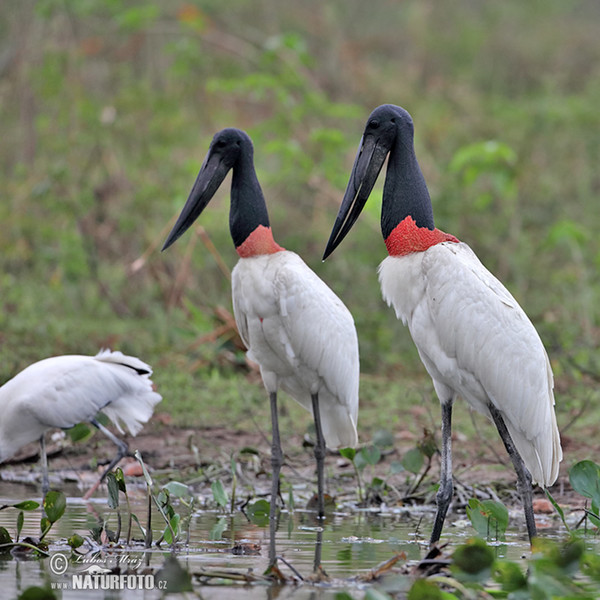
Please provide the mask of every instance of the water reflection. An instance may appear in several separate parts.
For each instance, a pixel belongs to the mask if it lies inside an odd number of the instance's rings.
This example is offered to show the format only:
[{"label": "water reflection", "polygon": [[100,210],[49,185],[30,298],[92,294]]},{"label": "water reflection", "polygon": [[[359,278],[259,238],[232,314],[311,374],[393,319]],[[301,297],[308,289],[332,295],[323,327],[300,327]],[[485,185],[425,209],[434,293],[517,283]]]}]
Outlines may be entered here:
[{"label": "water reflection", "polygon": [[[189,517],[189,543],[180,545],[176,556],[182,567],[194,575],[194,587],[206,599],[227,597],[234,589],[236,599],[333,599],[340,587],[349,589],[355,597],[361,597],[363,586],[355,577],[369,571],[401,551],[409,561],[418,561],[424,554],[428,543],[427,531],[421,532],[420,517],[424,515],[413,509],[384,512],[361,511],[349,513],[337,512],[328,514],[324,522],[318,520],[313,512],[298,510],[293,512],[281,511],[275,525],[276,554],[284,559],[278,566],[286,577],[309,579],[319,564],[337,585],[265,586],[207,576],[216,571],[261,574],[269,567],[270,528],[268,521],[256,523],[239,511],[232,515],[208,511],[196,511]],[[71,497],[64,517],[55,524],[48,537],[51,542],[50,554],[72,554],[65,540],[75,532],[86,537],[85,555],[69,565],[66,577],[97,563],[107,568],[131,566],[133,571],[140,572],[147,566],[155,574],[170,554],[169,546],[145,550],[141,529],[134,524],[132,546],[127,548],[97,544],[91,541],[90,530],[101,524],[114,531],[117,525],[117,510],[111,510],[101,498],[85,503],[81,498]],[[0,587],[3,597],[16,597],[28,586],[66,582],[51,571],[50,560],[16,560],[10,555],[0,556]],[[497,546],[498,556],[518,560],[529,551],[526,534],[510,532],[504,544]],[[26,490],[19,486],[4,486],[0,504],[10,504],[28,497]],[[132,510],[142,524],[146,524],[147,506],[144,493],[131,493]],[[21,536],[39,536],[40,512],[26,513]],[[449,526],[443,538],[459,545],[473,532],[467,527]],[[18,510],[0,510],[0,523],[15,538]],[[127,598],[160,598],[160,591],[123,591]],[[159,514],[152,513],[153,529],[156,540],[165,525]],[[62,598],[80,598],[74,590],[62,591]],[[104,592],[86,593],[85,598],[104,598]],[[121,510],[124,525],[127,511]],[[432,515],[425,513],[424,520],[429,521]]]}]

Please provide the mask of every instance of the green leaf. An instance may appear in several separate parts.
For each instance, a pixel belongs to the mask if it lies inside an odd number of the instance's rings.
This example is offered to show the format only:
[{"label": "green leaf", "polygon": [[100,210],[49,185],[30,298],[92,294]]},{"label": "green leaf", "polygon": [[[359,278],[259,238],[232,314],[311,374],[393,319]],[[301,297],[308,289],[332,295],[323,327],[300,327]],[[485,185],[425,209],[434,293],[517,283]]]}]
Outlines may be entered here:
[{"label": "green leaf", "polygon": [[[169,526],[166,527],[164,533],[164,539],[166,543],[171,545],[178,539],[179,535],[179,530],[180,516],[178,513],[174,513],[171,517],[169,521]],[[173,534],[176,537],[173,540]]]},{"label": "green leaf", "polygon": [[39,508],[39,503],[35,501],[28,500],[12,505],[12,507],[13,507],[20,510],[27,511],[31,511],[36,509]]},{"label": "green leaf", "polygon": [[79,548],[84,542],[84,538],[80,535],[75,533],[67,539],[67,542],[69,546],[73,549]]},{"label": "green leaf", "polygon": [[343,448],[339,450],[340,455],[345,458],[353,462],[356,455],[356,450],[353,448]]},{"label": "green leaf", "polygon": [[411,587],[408,593],[407,600],[442,600],[443,596],[439,588],[435,584],[424,579],[417,579]]},{"label": "green leaf", "polygon": [[8,531],[5,527],[1,526],[0,527],[0,544],[9,544],[13,541]]},{"label": "green leaf", "polygon": [[209,539],[215,541],[221,539],[223,534],[227,529],[227,517],[221,517],[213,526],[210,531],[209,535]]},{"label": "green leaf", "polygon": [[132,512],[131,516],[132,518],[136,523],[140,529],[145,539],[146,535],[146,530],[141,524],[138,517],[134,514]]},{"label": "green leaf", "polygon": [[381,449],[393,447],[395,441],[394,436],[389,430],[382,429],[376,431],[373,435],[372,439],[372,443],[377,447]]},{"label": "green leaf", "polygon": [[489,577],[495,558],[493,549],[488,546],[484,541],[478,538],[474,538],[456,549],[452,557],[453,561],[451,567],[451,569],[458,579],[469,581],[483,581]]},{"label": "green leaf", "polygon": [[43,502],[43,508],[50,523],[54,523],[62,517],[66,508],[66,497],[62,491],[50,490],[46,495]]},{"label": "green leaf", "polygon": [[543,488],[547,497],[559,515],[564,526],[570,533],[570,529],[565,519],[564,511],[558,504],[551,494],[547,488]]},{"label": "green leaf", "polygon": [[371,445],[361,449],[360,453],[366,464],[373,466],[377,464],[381,457],[381,452],[377,446]]},{"label": "green leaf", "polygon": [[114,509],[118,508],[119,504],[119,485],[116,478],[115,474],[110,471],[107,475],[106,479],[108,490],[108,498],[107,503],[109,508]]},{"label": "green leaf", "polygon": [[492,500],[479,501],[476,497],[469,500],[466,510],[468,516],[479,535],[486,538],[492,537],[498,539],[504,539],[504,535],[508,524],[508,511],[503,504]]},{"label": "green leaf", "polygon": [[221,481],[220,480],[216,480],[212,482],[211,487],[214,499],[218,505],[222,508],[226,508],[228,503],[228,497],[226,492]]},{"label": "green leaf", "polygon": [[188,499],[192,497],[192,493],[187,485],[176,481],[172,481],[163,486],[163,489],[166,489],[170,495],[177,498]]},{"label": "green leaf", "polygon": [[117,467],[117,468],[114,473],[115,475],[116,480],[118,484],[119,490],[125,494],[127,494],[126,485],[125,479],[123,471],[121,467]]},{"label": "green leaf", "polygon": [[269,521],[270,509],[270,503],[263,499],[258,500],[248,507],[248,515],[251,519],[252,523],[258,526],[264,526],[268,525]]},{"label": "green leaf", "polygon": [[153,484],[152,479],[144,463],[140,452],[136,449],[134,453],[134,456],[138,461],[142,467],[143,473],[148,487],[151,488]]},{"label": "green leaf", "polygon": [[424,460],[423,454],[419,448],[414,448],[405,453],[401,460],[401,463],[404,469],[414,474],[419,473],[423,466]]},{"label": "green leaf", "polygon": [[47,587],[34,586],[30,586],[23,591],[18,597],[17,600],[57,600],[57,597],[54,591]]},{"label": "green leaf", "polygon": [[94,431],[84,423],[80,423],[71,428],[67,430],[67,433],[72,442],[74,443],[86,441],[94,435]]},{"label": "green leaf", "polygon": [[21,532],[23,527],[24,521],[24,513],[21,509],[18,514],[17,519],[17,536],[16,534],[17,541],[19,540]]},{"label": "green leaf", "polygon": [[600,505],[600,467],[595,463],[589,460],[585,460],[577,463],[569,469],[569,478],[571,485],[576,492],[583,496],[592,500],[595,504]]},{"label": "green leaf", "polygon": [[502,591],[511,592],[527,587],[527,580],[518,564],[510,561],[500,561],[496,563],[494,570],[494,580],[501,585]]}]

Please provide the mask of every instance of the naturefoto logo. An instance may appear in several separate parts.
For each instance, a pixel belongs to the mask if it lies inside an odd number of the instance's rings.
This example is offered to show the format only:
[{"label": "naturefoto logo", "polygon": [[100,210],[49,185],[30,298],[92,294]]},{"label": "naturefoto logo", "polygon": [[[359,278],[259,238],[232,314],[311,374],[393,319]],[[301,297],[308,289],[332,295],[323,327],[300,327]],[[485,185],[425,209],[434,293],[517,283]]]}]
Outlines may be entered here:
[{"label": "naturefoto logo", "polygon": [[[113,573],[113,569],[107,567],[107,559],[96,556],[92,558],[80,557],[72,565],[67,555],[60,553],[54,553],[50,559],[50,568],[53,574],[63,578],[63,581],[51,582],[52,589],[61,590],[151,590],[155,589],[166,590],[166,580],[155,581],[155,574],[141,574],[133,573],[121,574]],[[112,557],[115,567],[126,566],[128,570],[135,570],[141,566],[141,559],[125,555],[117,557]]]}]

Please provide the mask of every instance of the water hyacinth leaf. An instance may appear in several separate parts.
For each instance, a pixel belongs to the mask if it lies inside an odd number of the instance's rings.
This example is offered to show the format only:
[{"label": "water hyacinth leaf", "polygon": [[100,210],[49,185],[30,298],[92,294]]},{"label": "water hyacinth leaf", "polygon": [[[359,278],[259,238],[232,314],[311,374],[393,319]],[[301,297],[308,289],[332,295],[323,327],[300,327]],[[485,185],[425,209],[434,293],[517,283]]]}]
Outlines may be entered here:
[{"label": "water hyacinth leaf", "polygon": [[494,572],[494,580],[501,585],[502,590],[508,592],[513,592],[527,587],[527,580],[518,564],[510,561],[500,561],[495,565]]},{"label": "water hyacinth leaf", "polygon": [[138,517],[134,514],[132,513],[131,515],[133,520],[134,520],[140,529],[144,537],[146,537],[146,530],[141,524]]},{"label": "water hyacinth leaf", "polygon": [[600,506],[600,466],[589,460],[585,460],[577,463],[569,469],[569,478],[571,485],[576,492],[585,497],[591,499],[596,506]]},{"label": "water hyacinth leaf", "polygon": [[249,506],[248,511],[248,515],[253,524],[260,526],[265,526],[269,523],[270,503],[264,499],[260,499],[255,502]]},{"label": "water hyacinth leaf", "polygon": [[123,471],[121,467],[117,467],[117,468],[114,473],[115,475],[116,480],[118,484],[119,490],[125,494],[127,493],[126,488],[126,484],[124,475]]},{"label": "water hyacinth leaf", "polygon": [[80,423],[69,429],[68,429],[67,433],[69,437],[73,443],[82,442],[86,441],[94,435],[94,431],[84,423]]},{"label": "water hyacinth leaf", "polygon": [[69,546],[73,549],[79,548],[79,547],[83,545],[84,541],[84,538],[80,535],[75,533],[67,539],[67,542]]},{"label": "water hyacinth leaf", "polygon": [[119,504],[119,486],[115,474],[110,471],[107,475],[106,479],[108,491],[108,496],[107,503],[109,508],[114,509],[118,508]]},{"label": "water hyacinth leaf", "polygon": [[169,525],[165,529],[163,536],[166,543],[168,544],[172,544],[176,541],[179,536],[179,530],[180,516],[178,513],[174,513],[171,517],[169,521]]},{"label": "water hyacinth leaf", "polygon": [[381,449],[393,447],[394,443],[394,435],[388,430],[382,429],[377,431],[373,434],[372,441],[373,445]]},{"label": "water hyacinth leaf", "polygon": [[23,511],[19,511],[17,518],[17,536],[16,534],[17,541],[19,540],[21,532],[23,527],[24,521],[24,513]]},{"label": "water hyacinth leaf", "polygon": [[360,454],[364,460],[366,464],[373,466],[377,464],[381,457],[381,452],[377,446],[371,445],[373,446],[368,446],[361,449]]},{"label": "water hyacinth leaf", "polygon": [[491,536],[495,537],[499,539],[503,539],[508,523],[508,511],[504,505],[498,502],[491,500],[478,501],[475,497],[469,500],[466,512],[473,526],[480,536],[487,538]]},{"label": "water hyacinth leaf", "polygon": [[551,503],[558,514],[566,530],[570,532],[570,529],[566,521],[563,509],[559,505],[553,497],[547,488],[544,489],[546,496]]},{"label": "water hyacinth leaf", "polygon": [[145,480],[149,488],[151,488],[153,484],[152,478],[151,478],[149,473],[145,465],[140,452],[138,451],[140,450],[135,450],[134,455],[136,459],[140,464],[141,465]]},{"label": "water hyacinth leaf", "polygon": [[[11,505],[11,506],[19,510],[26,511],[31,511],[36,509],[39,508],[39,503],[35,501],[28,500],[22,502]],[[1,507],[4,508],[6,507]]]},{"label": "water hyacinth leaf", "polygon": [[226,508],[228,503],[228,497],[221,480],[216,480],[211,483],[211,488],[215,502],[222,508]]},{"label": "water hyacinth leaf", "polygon": [[441,591],[435,584],[424,579],[417,579],[411,587],[408,593],[407,600],[442,600],[443,596]]},{"label": "water hyacinth leaf", "polygon": [[414,448],[405,453],[401,460],[401,463],[405,470],[409,471],[411,473],[415,474],[419,473],[423,466],[424,460],[423,454],[419,448]]},{"label": "water hyacinth leaf", "polygon": [[588,552],[584,554],[584,555],[581,561],[581,570],[584,576],[590,577],[592,579],[597,582],[600,582],[600,555]]},{"label": "water hyacinth leaf", "polygon": [[[12,539],[8,531],[5,527],[0,527],[0,544],[10,544],[12,543]],[[0,551],[1,553],[1,548]]]},{"label": "water hyacinth leaf", "polygon": [[180,482],[175,481],[171,481],[164,485],[163,489],[167,490],[171,496],[178,498],[184,499],[188,499],[192,497],[192,493],[187,485]]},{"label": "water hyacinth leaf", "polygon": [[221,517],[213,526],[210,531],[209,536],[209,540],[216,541],[221,539],[223,534],[227,529],[227,517]]},{"label": "water hyacinth leaf", "polygon": [[474,538],[456,549],[452,556],[452,561],[451,570],[457,579],[464,581],[484,581],[490,576],[491,570],[495,560],[494,550],[487,545],[484,541],[478,538]]},{"label": "water hyacinth leaf", "polygon": [[57,600],[57,597],[54,591],[47,587],[35,586],[30,586],[23,591],[18,597],[18,600]]},{"label": "water hyacinth leaf", "polygon": [[356,455],[356,450],[353,448],[343,448],[339,450],[340,455],[345,458],[353,462]]},{"label": "water hyacinth leaf", "polygon": [[340,592],[337,592],[335,596],[335,600],[355,600],[348,592],[344,591]]},{"label": "water hyacinth leaf", "polygon": [[54,523],[62,517],[66,508],[66,497],[62,491],[50,490],[46,495],[43,502],[43,508],[50,523]]}]

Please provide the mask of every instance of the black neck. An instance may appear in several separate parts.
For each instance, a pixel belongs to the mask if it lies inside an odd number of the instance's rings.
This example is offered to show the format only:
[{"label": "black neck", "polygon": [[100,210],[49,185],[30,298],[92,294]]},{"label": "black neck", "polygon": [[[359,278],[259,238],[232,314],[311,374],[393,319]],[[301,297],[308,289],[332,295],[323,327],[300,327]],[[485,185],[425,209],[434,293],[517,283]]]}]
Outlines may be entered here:
[{"label": "black neck", "polygon": [[414,219],[418,227],[425,227],[431,230],[435,228],[430,197],[425,181],[417,160],[411,140],[407,140],[405,136],[398,135],[388,158],[388,164],[386,178],[384,186],[381,221],[381,226],[384,239],[388,237],[392,230],[409,215]]},{"label": "black neck", "polygon": [[241,152],[233,168],[231,192],[230,223],[230,233],[237,249],[259,225],[270,226],[266,205],[262,191],[256,175],[251,153]]}]

